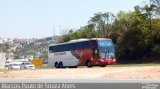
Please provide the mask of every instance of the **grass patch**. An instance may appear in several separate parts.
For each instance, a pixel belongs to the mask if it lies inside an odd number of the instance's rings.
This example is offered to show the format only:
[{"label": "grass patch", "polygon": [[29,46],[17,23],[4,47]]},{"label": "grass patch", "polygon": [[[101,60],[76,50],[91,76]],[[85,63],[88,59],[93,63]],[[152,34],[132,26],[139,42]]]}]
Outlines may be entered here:
[{"label": "grass patch", "polygon": [[[143,66],[160,66],[160,62],[159,64],[157,63],[145,63],[143,64],[121,64],[109,65],[105,66],[108,67],[130,67]],[[56,68],[45,66],[37,66],[39,67],[35,67],[35,69],[54,69]],[[78,68],[88,68],[85,66],[78,66]],[[99,68],[97,67],[102,68],[98,66],[93,66],[93,69],[95,67]],[[63,69],[65,69],[64,67]],[[75,69],[74,67],[73,69]],[[72,69],[72,68],[71,67],[71,69]]]},{"label": "grass patch", "polygon": [[53,69],[53,68],[46,66],[36,66],[35,69]]},{"label": "grass patch", "polygon": [[5,72],[8,71],[4,69],[0,69],[0,72]]},{"label": "grass patch", "polygon": [[0,69],[1,74],[2,73],[6,73],[10,71],[14,71],[12,70],[4,69]]},{"label": "grass patch", "polygon": [[159,64],[157,63],[149,63],[145,64],[121,64],[109,65],[106,67],[128,67],[141,66],[160,66],[160,62]]}]

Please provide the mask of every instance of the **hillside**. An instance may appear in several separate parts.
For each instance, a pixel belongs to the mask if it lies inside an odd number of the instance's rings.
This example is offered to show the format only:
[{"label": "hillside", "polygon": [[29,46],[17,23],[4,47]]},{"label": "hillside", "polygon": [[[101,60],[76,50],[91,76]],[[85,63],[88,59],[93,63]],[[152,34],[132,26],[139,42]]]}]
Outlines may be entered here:
[{"label": "hillside", "polygon": [[57,43],[60,37],[61,36],[56,36],[53,38],[54,37],[49,37],[38,39],[15,39],[11,41],[6,41],[2,43],[0,43],[0,51],[6,53],[6,58],[9,59],[14,59],[29,58],[27,59],[34,58],[38,58],[47,59],[48,51],[48,45],[55,43]]}]

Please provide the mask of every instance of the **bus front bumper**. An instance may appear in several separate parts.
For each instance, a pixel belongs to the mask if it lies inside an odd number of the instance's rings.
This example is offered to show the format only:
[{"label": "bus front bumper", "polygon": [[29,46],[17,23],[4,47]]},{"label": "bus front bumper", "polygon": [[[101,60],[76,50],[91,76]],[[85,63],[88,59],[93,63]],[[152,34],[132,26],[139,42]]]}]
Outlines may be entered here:
[{"label": "bus front bumper", "polygon": [[116,59],[99,59],[98,61],[98,65],[109,65],[116,64]]}]

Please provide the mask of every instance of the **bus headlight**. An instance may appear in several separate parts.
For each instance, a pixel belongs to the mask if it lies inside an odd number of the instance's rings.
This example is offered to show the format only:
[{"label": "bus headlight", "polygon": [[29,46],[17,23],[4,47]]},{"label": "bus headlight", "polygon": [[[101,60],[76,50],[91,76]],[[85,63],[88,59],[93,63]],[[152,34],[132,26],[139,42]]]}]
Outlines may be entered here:
[{"label": "bus headlight", "polygon": [[104,60],[101,60],[101,62],[104,62]]}]

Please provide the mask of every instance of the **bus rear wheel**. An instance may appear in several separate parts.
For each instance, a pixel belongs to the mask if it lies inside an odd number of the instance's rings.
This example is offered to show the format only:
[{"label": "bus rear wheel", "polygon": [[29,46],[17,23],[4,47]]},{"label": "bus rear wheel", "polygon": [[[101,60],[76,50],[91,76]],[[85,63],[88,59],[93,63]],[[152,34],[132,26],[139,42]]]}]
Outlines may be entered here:
[{"label": "bus rear wheel", "polygon": [[55,67],[58,68],[59,68],[58,62],[55,62]]},{"label": "bus rear wheel", "polygon": [[86,64],[87,67],[90,68],[92,67],[92,65],[90,61],[87,61]]},{"label": "bus rear wheel", "polygon": [[59,64],[59,68],[63,68],[63,63],[61,61]]}]

